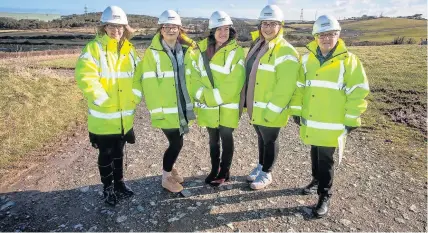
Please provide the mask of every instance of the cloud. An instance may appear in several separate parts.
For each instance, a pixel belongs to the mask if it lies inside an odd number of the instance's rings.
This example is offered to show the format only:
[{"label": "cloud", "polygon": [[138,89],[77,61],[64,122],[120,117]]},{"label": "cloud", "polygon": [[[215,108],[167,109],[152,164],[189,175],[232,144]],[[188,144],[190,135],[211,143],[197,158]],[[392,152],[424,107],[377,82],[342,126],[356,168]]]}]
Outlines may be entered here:
[{"label": "cloud", "polygon": [[293,3],[293,0],[268,0],[268,4],[281,5],[289,5]]},{"label": "cloud", "polygon": [[231,7],[234,8],[235,6],[236,5],[232,3],[228,5]]}]

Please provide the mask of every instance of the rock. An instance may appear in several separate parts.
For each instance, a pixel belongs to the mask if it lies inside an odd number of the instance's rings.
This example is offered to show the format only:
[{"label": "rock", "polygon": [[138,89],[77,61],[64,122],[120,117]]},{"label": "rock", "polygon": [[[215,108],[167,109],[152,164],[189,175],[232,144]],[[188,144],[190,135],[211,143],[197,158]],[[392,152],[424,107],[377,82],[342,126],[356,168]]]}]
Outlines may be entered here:
[{"label": "rock", "polygon": [[352,222],[349,220],[345,219],[341,219],[340,222],[341,223],[345,226],[347,226],[351,225]]},{"label": "rock", "polygon": [[169,223],[179,220],[179,218],[175,217],[168,219],[168,221]]},{"label": "rock", "polygon": [[297,232],[292,228],[291,228],[286,231],[288,232]]},{"label": "rock", "polygon": [[199,184],[204,182],[201,180],[196,180],[193,182],[198,183],[199,183]]},{"label": "rock", "polygon": [[139,212],[144,212],[145,209],[143,209],[145,208],[140,205],[139,206],[138,204],[137,209]]},{"label": "rock", "polygon": [[95,232],[97,230],[97,226],[93,226],[87,231],[90,232]]},{"label": "rock", "polygon": [[230,228],[232,230],[234,230],[235,229],[232,223],[227,223],[226,226]]},{"label": "rock", "polygon": [[197,207],[198,206],[201,206],[203,204],[200,202],[196,202]]},{"label": "rock", "polygon": [[194,187],[198,186],[198,183],[194,183],[196,182],[189,184],[190,187]]},{"label": "rock", "polygon": [[226,198],[220,198],[220,201],[225,202],[229,199]]},{"label": "rock", "polygon": [[153,201],[151,201],[150,204],[151,206],[155,206],[157,204]]},{"label": "rock", "polygon": [[312,214],[312,209],[311,209],[307,207],[303,207],[303,212],[304,210],[305,214],[311,216]]},{"label": "rock", "polygon": [[0,207],[0,211],[2,211],[6,209],[9,209],[15,206],[16,204],[16,203],[12,201],[8,201],[8,202]]},{"label": "rock", "polygon": [[78,230],[82,230],[83,229],[83,225],[81,224],[76,224],[78,225],[74,225],[73,228]]},{"label": "rock", "polygon": [[58,227],[63,228],[67,226],[64,224],[62,224]]},{"label": "rock", "polygon": [[156,164],[152,164],[148,167],[153,168],[159,166]]},{"label": "rock", "polygon": [[227,185],[226,186],[227,191],[228,190],[232,190],[233,189],[233,185],[229,184]]},{"label": "rock", "polygon": [[296,200],[300,205],[304,205],[305,203],[305,201],[303,200],[298,200],[300,199]]},{"label": "rock", "polygon": [[412,204],[409,209],[413,212],[417,213],[415,212],[417,212],[417,208],[416,205]]},{"label": "rock", "polygon": [[179,220],[180,219],[187,215],[186,213],[182,213],[178,215]]},{"label": "rock", "polygon": [[225,218],[221,216],[219,216],[218,215],[217,220],[225,220]]},{"label": "rock", "polygon": [[408,215],[405,213],[402,214],[402,215],[405,220],[409,220],[410,219]]},{"label": "rock", "polygon": [[0,196],[0,200],[3,201],[5,201],[7,197],[5,196]]},{"label": "rock", "polygon": [[192,210],[192,211],[197,209],[197,207],[189,207],[186,209],[191,210]]},{"label": "rock", "polygon": [[119,217],[116,219],[117,224],[118,223],[121,223],[127,220],[127,216],[123,215]]},{"label": "rock", "polygon": [[192,195],[190,191],[186,189],[183,190],[179,193],[184,197],[190,197]]},{"label": "rock", "polygon": [[156,225],[158,222],[154,220],[150,219],[149,222],[150,222],[154,225]]},{"label": "rock", "polygon": [[399,217],[393,219],[396,221],[396,222],[404,224],[405,222],[405,220],[401,218],[397,218]]},{"label": "rock", "polygon": [[205,175],[205,172],[201,171],[199,171],[196,173],[198,176],[202,176]]},{"label": "rock", "polygon": [[303,220],[304,219],[303,215],[299,213],[295,213],[294,216],[299,220]]},{"label": "rock", "polygon": [[268,228],[264,228],[263,231],[265,232],[269,232],[269,229]]}]

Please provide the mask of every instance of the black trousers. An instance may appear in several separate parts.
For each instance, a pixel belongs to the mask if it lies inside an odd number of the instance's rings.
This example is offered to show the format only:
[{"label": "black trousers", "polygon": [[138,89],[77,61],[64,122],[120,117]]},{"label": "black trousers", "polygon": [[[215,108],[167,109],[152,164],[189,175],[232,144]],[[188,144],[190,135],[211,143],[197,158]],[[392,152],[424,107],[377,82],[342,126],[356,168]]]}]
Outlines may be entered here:
[{"label": "black trousers", "polygon": [[123,180],[123,158],[124,154],[123,150],[126,142],[120,137],[112,137],[106,138],[99,140],[97,144],[99,149],[98,164],[101,180],[104,185],[104,187],[108,187],[112,185],[113,180],[116,182]]},{"label": "black trousers", "polygon": [[167,149],[164,154],[163,161],[163,170],[170,173],[173,167],[183,146],[183,135],[184,134],[180,135],[179,129],[162,129],[163,132],[167,138],[169,142],[169,145]]},{"label": "black trousers", "polygon": [[[220,167],[222,171],[227,172],[230,170],[232,162],[234,150],[234,146],[233,133],[234,130],[235,129],[223,126],[219,126],[218,128],[207,128],[209,136],[210,156],[211,157],[212,171],[217,171]],[[221,144],[222,149],[221,158],[220,157],[220,138],[222,146]]]},{"label": "black trousers", "polygon": [[123,177],[123,165],[124,147],[127,142],[131,144],[135,144],[135,135],[133,129],[131,129],[123,136],[119,134],[107,135],[100,135],[94,134],[89,132],[89,138],[91,143],[93,147],[99,150],[98,162],[98,166],[100,174],[101,180],[105,187],[111,186],[114,179],[115,182],[122,181]]},{"label": "black trousers", "polygon": [[258,136],[259,159],[259,164],[263,165],[262,172],[271,172],[275,163],[279,150],[279,145],[277,139],[281,128],[273,127],[267,127],[258,125],[254,125],[254,127]]},{"label": "black trousers", "polygon": [[317,191],[318,195],[326,195],[331,196],[332,193],[331,190],[333,182],[334,170],[334,160],[333,156],[336,148],[332,147],[313,146],[312,144],[311,148],[311,152],[312,172],[313,179],[319,180],[318,190]]}]

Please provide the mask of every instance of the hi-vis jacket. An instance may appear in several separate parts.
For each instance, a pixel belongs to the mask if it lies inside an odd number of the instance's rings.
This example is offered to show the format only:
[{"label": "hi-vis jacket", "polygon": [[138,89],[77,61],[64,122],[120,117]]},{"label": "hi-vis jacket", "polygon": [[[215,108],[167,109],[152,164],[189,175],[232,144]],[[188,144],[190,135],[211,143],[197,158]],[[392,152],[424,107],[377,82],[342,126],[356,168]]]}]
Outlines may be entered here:
[{"label": "hi-vis jacket", "polygon": [[208,39],[199,42],[199,49],[195,49],[191,67],[189,72],[187,72],[186,78],[191,85],[189,93],[194,98],[198,125],[212,128],[216,128],[220,125],[232,128],[237,128],[239,120],[239,105],[240,95],[245,79],[244,56],[244,52],[234,39],[229,41],[227,45],[221,48],[217,51],[209,62],[214,82],[214,86],[212,86],[205,69],[203,58],[200,51],[205,52],[208,47]]},{"label": "hi-vis jacket", "polygon": [[135,49],[131,43],[127,40],[124,41],[120,51],[118,51],[118,41],[105,35],[103,36],[98,36],[86,45],[78,59],[75,71],[75,76],[78,86],[82,91],[88,102],[88,129],[91,133],[100,135],[125,134],[133,127],[134,116],[136,105],[141,101],[142,95],[141,91],[137,89],[132,90],[135,67],[141,62]]},{"label": "hi-vis jacket", "polygon": [[347,50],[343,41],[339,39],[338,44],[331,58],[322,65],[316,57],[318,44],[314,41],[308,44],[307,48],[310,52],[304,55],[301,60],[302,64],[301,74],[297,83],[297,89],[292,102],[297,108],[293,109],[293,115],[302,117],[301,121],[300,134],[301,138],[305,144],[329,147],[338,147],[338,138],[344,131],[346,126],[357,127],[361,125],[360,115],[367,109],[367,103],[365,99],[369,92],[369,84],[363,66],[358,58]]},{"label": "hi-vis jacket", "polygon": [[[151,116],[152,127],[167,129],[180,128],[179,120],[178,107],[176,88],[180,88],[175,86],[174,69],[172,63],[168,55],[165,51],[161,43],[161,37],[160,33],[157,33],[152,40],[151,45],[146,49],[141,63],[137,68],[135,76],[140,80],[146,104]],[[189,54],[188,54],[191,49],[182,52],[185,53],[184,62],[185,67],[188,67],[187,63],[190,63]],[[183,49],[188,47],[182,44]]]},{"label": "hi-vis jacket", "polygon": [[[268,127],[282,127],[286,125],[288,121],[289,113],[288,109],[290,101],[296,88],[296,83],[299,73],[300,64],[298,59],[299,55],[295,48],[286,41],[283,37],[283,29],[281,29],[276,38],[272,39],[269,43],[269,50],[261,57],[256,76],[256,80],[254,92],[254,99],[251,123],[256,125],[260,125]],[[259,31],[254,31],[252,35],[254,41],[259,38]]]}]

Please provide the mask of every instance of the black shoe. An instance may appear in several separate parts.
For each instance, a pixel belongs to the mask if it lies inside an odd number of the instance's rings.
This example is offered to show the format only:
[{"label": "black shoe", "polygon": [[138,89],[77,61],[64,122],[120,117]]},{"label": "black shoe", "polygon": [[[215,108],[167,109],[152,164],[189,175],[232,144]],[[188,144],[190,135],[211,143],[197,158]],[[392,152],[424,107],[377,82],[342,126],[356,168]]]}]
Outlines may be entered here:
[{"label": "black shoe", "polygon": [[305,195],[314,194],[317,192],[319,182],[317,181],[319,180],[313,179],[309,184],[302,189],[301,194]]},{"label": "black shoe", "polygon": [[327,195],[320,195],[319,198],[317,205],[314,207],[313,211],[312,211],[315,217],[320,218],[325,217],[323,216],[327,215],[330,203],[330,197]]},{"label": "black shoe", "polygon": [[124,198],[129,197],[133,195],[134,195],[134,193],[131,188],[126,185],[125,182],[121,181],[117,181],[119,182],[114,182],[114,190],[117,195]]},{"label": "black shoe", "polygon": [[229,181],[230,177],[230,175],[229,171],[227,171],[221,172],[224,170],[221,170],[218,175],[210,184],[212,186],[217,187],[226,182]]},{"label": "black shoe", "polygon": [[104,199],[105,203],[110,204],[108,205],[115,206],[117,203],[117,197],[114,191],[114,190],[113,186],[107,186],[109,187],[105,187],[103,192],[104,196]]}]

